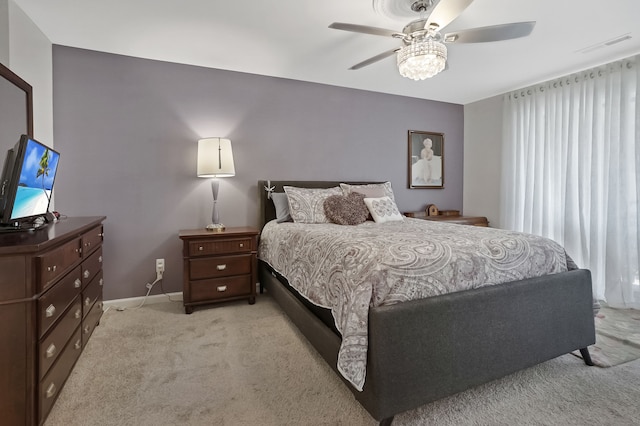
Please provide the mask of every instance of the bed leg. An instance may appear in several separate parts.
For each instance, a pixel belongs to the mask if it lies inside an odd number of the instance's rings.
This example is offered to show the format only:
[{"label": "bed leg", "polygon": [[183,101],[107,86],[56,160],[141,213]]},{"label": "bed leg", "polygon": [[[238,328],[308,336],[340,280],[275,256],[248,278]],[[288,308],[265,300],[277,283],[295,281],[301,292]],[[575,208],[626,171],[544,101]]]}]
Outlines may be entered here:
[{"label": "bed leg", "polygon": [[392,422],[394,418],[393,416],[384,419],[380,421],[379,426],[391,426]]},{"label": "bed leg", "polygon": [[585,347],[580,349],[580,353],[586,365],[590,366],[594,366],[594,364],[591,358],[588,348]]}]

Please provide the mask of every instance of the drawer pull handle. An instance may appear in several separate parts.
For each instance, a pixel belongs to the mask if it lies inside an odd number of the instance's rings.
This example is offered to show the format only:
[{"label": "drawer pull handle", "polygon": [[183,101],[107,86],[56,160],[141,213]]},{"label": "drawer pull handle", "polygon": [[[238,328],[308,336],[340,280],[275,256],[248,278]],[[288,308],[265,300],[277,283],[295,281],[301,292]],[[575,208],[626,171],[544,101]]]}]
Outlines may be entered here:
[{"label": "drawer pull handle", "polygon": [[54,396],[56,392],[56,387],[54,383],[51,383],[47,389],[46,392],[46,398],[50,398]]},{"label": "drawer pull handle", "polygon": [[47,307],[47,308],[45,312],[45,316],[48,318],[51,317],[55,314],[56,310],[55,306],[52,304]]},{"label": "drawer pull handle", "polygon": [[103,286],[103,278],[100,278],[99,282],[99,286]]},{"label": "drawer pull handle", "polygon": [[244,246],[243,242],[242,244],[241,242],[239,245],[240,248],[243,248]]},{"label": "drawer pull handle", "polygon": [[218,286],[217,289],[218,292],[225,292],[227,290],[227,286],[225,285],[223,286]]},{"label": "drawer pull handle", "polygon": [[85,329],[83,329],[85,334],[89,333],[90,329],[90,328],[88,325],[83,328]]},{"label": "drawer pull handle", "polygon": [[76,319],[82,318],[81,317],[81,309],[77,309],[74,315]]},{"label": "drawer pull handle", "polygon": [[104,236],[104,233],[102,233],[104,232],[100,233],[97,235],[101,238],[105,237]]},{"label": "drawer pull handle", "polygon": [[222,271],[226,269],[227,265],[226,264],[216,265],[217,270]]},{"label": "drawer pull handle", "polygon": [[85,270],[83,274],[84,279],[85,278],[89,278],[90,274],[89,270]]},{"label": "drawer pull handle", "polygon": [[99,256],[98,261],[100,263],[102,263],[103,259],[102,256]]},{"label": "drawer pull handle", "polygon": [[88,241],[85,245],[85,247],[90,247],[91,245],[90,241],[89,243]]},{"label": "drawer pull handle", "polygon": [[81,281],[80,279],[76,279],[74,282],[74,287],[76,288],[80,288],[81,286]]},{"label": "drawer pull handle", "polygon": [[46,358],[50,358],[54,356],[56,352],[56,347],[53,343],[47,348],[46,353]]},{"label": "drawer pull handle", "polygon": [[199,251],[203,251],[204,249],[204,247],[203,246],[199,246],[198,249]]},{"label": "drawer pull handle", "polygon": [[47,271],[50,272],[55,272],[57,268],[57,267],[58,266],[55,265],[47,267]]},{"label": "drawer pull handle", "polygon": [[75,342],[74,347],[76,350],[81,349],[81,340],[79,339]]},{"label": "drawer pull handle", "polygon": [[88,296],[85,300],[85,306],[89,306],[89,305],[91,301],[91,300]]}]

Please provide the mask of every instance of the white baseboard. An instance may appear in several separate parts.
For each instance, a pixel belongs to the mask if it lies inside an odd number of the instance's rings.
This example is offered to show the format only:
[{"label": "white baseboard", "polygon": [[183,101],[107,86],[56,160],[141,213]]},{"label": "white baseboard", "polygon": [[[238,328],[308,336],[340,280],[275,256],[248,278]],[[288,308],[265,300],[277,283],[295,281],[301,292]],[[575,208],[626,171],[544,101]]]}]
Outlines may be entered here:
[{"label": "white baseboard", "polygon": [[183,301],[183,296],[182,292],[174,292],[176,293],[171,293],[156,295],[152,295],[145,298],[144,296],[138,297],[119,299],[104,301],[103,304],[104,308],[120,309],[137,307],[141,305],[144,300],[144,305],[145,305],[169,302],[170,301]]}]

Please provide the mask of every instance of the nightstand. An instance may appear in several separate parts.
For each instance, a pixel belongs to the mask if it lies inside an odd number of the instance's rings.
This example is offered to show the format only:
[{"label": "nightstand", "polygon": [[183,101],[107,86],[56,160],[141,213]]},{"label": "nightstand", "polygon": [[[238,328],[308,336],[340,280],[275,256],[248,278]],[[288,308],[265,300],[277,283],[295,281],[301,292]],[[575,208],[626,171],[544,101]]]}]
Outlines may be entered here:
[{"label": "nightstand", "polygon": [[476,217],[456,215],[449,216],[445,215],[429,216],[423,211],[419,212],[405,212],[404,214],[405,216],[419,219],[435,221],[443,221],[443,222],[460,224],[477,226],[488,227],[488,221],[486,217]]},{"label": "nightstand", "polygon": [[179,237],[183,242],[183,302],[186,314],[190,314],[195,306],[229,301],[247,298],[250,305],[254,304],[256,296],[257,270],[257,242],[259,233],[257,229],[249,227],[234,227],[221,232],[214,232],[203,229],[185,230],[179,231]]}]

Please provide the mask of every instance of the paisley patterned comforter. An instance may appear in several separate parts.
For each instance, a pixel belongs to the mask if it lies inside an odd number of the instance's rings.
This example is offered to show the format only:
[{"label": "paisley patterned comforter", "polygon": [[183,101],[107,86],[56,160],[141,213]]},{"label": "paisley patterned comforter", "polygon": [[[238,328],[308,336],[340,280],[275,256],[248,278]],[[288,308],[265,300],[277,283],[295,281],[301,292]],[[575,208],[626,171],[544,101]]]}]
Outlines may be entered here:
[{"label": "paisley patterned comforter", "polygon": [[576,268],[561,246],[550,240],[532,235],[496,229],[460,225],[407,218],[402,221],[380,223],[368,222],[355,226],[348,226],[332,224],[267,223],[261,234],[258,256],[286,278],[293,287],[314,304],[331,309],[336,327],[343,336],[337,366],[342,375],[361,391],[365,383],[368,336],[368,310],[370,306],[390,305],[401,302],[566,271]]}]

